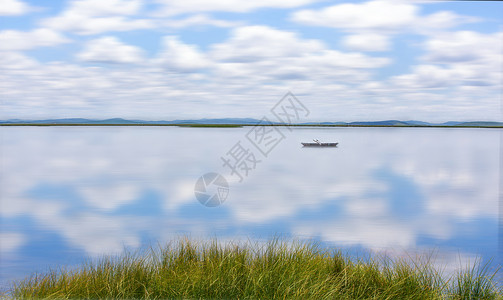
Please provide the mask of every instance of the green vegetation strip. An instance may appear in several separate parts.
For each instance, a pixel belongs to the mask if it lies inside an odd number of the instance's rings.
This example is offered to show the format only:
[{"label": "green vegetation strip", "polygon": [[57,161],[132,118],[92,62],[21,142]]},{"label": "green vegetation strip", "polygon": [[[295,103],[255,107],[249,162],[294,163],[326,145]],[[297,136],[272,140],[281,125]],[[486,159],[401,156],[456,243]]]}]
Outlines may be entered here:
[{"label": "green vegetation strip", "polygon": [[242,127],[245,125],[231,124],[182,124],[180,125],[176,125],[179,127],[211,127],[213,128],[218,127],[231,128],[238,127]]},{"label": "green vegetation strip", "polygon": [[8,296],[21,299],[46,298],[51,299],[277,299],[281,298],[296,299],[502,299],[502,290],[494,285],[486,267],[475,267],[447,279],[432,268],[428,259],[422,261],[379,259],[352,260],[340,252],[322,248],[315,243],[287,242],[276,239],[264,244],[249,242],[245,244],[221,243],[214,241],[204,243],[181,239],[162,247],[154,248],[135,253],[129,253],[115,257],[106,257],[94,262],[90,262],[75,270],[61,270],[35,275],[13,286]]}]

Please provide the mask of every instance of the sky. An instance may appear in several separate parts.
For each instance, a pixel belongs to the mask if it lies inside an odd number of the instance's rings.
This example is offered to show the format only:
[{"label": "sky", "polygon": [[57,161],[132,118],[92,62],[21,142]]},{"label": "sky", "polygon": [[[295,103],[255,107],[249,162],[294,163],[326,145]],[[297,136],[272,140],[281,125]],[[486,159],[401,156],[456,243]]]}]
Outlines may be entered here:
[{"label": "sky", "polygon": [[404,0],[339,1],[297,0],[218,1],[198,0],[56,0],[50,1],[0,0],[0,119],[92,118],[99,119],[120,117],[129,119],[162,120],[238,117],[262,118],[290,90],[310,111],[304,121],[369,121],[395,119],[436,122],[455,121],[502,121],[503,43],[503,3],[479,1],[426,1]]}]

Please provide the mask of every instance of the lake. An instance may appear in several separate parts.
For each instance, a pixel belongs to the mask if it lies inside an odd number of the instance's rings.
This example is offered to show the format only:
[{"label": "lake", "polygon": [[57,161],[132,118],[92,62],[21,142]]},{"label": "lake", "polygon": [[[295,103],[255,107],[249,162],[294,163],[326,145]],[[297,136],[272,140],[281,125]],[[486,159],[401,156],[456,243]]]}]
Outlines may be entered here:
[{"label": "lake", "polygon": [[[17,280],[52,267],[75,266],[87,259],[138,248],[154,243],[163,243],[184,235],[202,239],[217,237],[221,241],[246,239],[265,240],[275,236],[300,239],[313,239],[329,247],[337,247],[353,253],[368,252],[393,256],[410,256],[433,253],[437,265],[449,273],[480,258],[494,269],[503,263],[503,242],[500,164],[502,129],[440,128],[308,128],[266,127],[262,133],[251,128],[113,127],[1,127],[1,162],[0,185],[1,222],[0,233],[0,285],[5,288],[10,280]],[[338,148],[303,148],[300,143],[312,141],[339,142]],[[200,190],[198,195],[218,195],[215,207],[204,206],[196,197],[195,188]],[[208,173],[216,173],[229,186],[215,185]]]}]

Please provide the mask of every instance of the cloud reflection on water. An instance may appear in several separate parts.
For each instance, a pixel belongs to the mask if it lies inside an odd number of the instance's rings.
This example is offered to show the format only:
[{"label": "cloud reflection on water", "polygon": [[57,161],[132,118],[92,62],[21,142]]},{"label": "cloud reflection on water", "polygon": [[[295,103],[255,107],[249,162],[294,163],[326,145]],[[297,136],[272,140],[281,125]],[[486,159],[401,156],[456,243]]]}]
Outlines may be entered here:
[{"label": "cloud reflection on water", "polygon": [[[473,260],[474,255],[497,256],[499,154],[498,131],[481,129],[311,128],[296,129],[265,158],[241,185],[231,178],[219,159],[239,140],[243,140],[248,128],[243,129],[94,127],[16,128],[2,128],[1,220],[2,264],[14,270],[24,264],[26,268],[37,257],[37,237],[48,235],[45,241],[48,251],[63,251],[59,261],[67,263],[69,257],[93,256],[124,251],[124,247],[135,248],[152,241],[164,242],[179,234],[226,239],[249,237],[266,238],[274,234],[311,238],[339,246],[356,246],[375,251],[411,251],[437,249],[447,257],[449,252]],[[199,176],[210,171],[222,173],[231,183],[229,198],[221,207],[207,208],[199,204],[193,195],[194,183]],[[299,143],[313,138],[341,143],[337,149],[302,149]],[[453,261],[451,256],[443,261]]]}]

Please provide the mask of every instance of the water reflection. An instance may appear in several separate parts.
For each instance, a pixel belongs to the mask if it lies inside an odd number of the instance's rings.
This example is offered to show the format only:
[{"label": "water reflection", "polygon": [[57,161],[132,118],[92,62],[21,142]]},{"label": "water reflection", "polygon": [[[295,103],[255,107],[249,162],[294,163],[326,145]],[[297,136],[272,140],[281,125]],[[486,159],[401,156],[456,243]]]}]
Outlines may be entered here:
[{"label": "water reflection", "polygon": [[[221,158],[238,140],[244,140],[247,128],[98,127],[19,127],[1,129],[1,252],[2,286],[8,280],[23,277],[36,270],[43,270],[50,265],[79,263],[83,257],[122,252],[125,247],[135,248],[153,241],[166,241],[180,234],[189,234],[195,237],[218,237],[223,240],[246,237],[265,238],[275,234],[305,238],[314,238],[330,244],[401,254],[436,249],[443,262],[453,262],[449,266],[478,257],[498,259],[498,235],[499,131],[478,129],[356,128],[310,128],[294,129],[240,184],[222,164]],[[228,200],[217,208],[205,208],[194,197],[194,184],[200,175],[213,171],[225,175],[231,185]],[[340,143],[338,148],[302,148],[299,143],[313,138]]]}]

